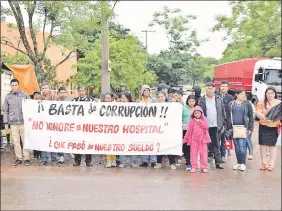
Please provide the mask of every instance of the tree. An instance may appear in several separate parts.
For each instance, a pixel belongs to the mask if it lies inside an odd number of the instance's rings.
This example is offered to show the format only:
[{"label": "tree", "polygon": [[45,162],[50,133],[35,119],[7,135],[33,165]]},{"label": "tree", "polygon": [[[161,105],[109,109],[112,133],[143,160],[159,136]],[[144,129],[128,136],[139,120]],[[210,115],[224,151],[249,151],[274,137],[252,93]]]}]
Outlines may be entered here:
[{"label": "tree", "polygon": [[32,64],[32,63],[28,57],[26,55],[19,52],[15,53],[17,54],[12,55],[8,53],[4,53],[4,55],[2,59],[4,63],[9,64],[15,64],[19,65]]},{"label": "tree", "polygon": [[221,62],[227,62],[245,58],[258,57],[281,57],[281,1],[233,1],[229,3],[232,8],[232,15],[229,17],[225,15],[218,15],[216,18],[217,23],[213,27],[212,31],[226,31],[226,36],[222,39],[230,38],[231,41],[224,52]]},{"label": "tree", "polygon": [[[10,7],[5,12],[7,16],[11,15],[15,18],[20,37],[26,51],[24,51],[16,47],[8,37],[1,37],[1,43],[15,49],[28,56],[34,65],[39,81],[43,80],[47,73],[49,76],[48,70],[55,74],[55,69],[71,57],[78,49],[82,52],[86,52],[88,49],[89,41],[92,37],[92,34],[84,33],[82,36],[81,31],[87,32],[89,31],[100,30],[105,22],[105,19],[113,13],[107,8],[103,8],[101,2],[81,1],[69,1],[65,2],[61,1],[44,1],[40,0],[18,1],[13,1],[9,0],[8,2]],[[52,43],[63,47],[62,52],[65,56],[63,59],[56,64],[51,64],[50,60],[46,56],[46,52]],[[39,49],[36,34],[41,28],[43,33],[42,33],[44,45],[43,49]],[[22,15],[24,11],[28,13],[28,20],[29,34],[27,33]],[[101,15],[102,9],[106,10],[105,17]],[[31,37],[32,42],[28,42],[27,36]],[[45,33],[48,25],[50,29],[47,34]],[[36,16],[40,16],[38,20],[34,20]]]},{"label": "tree", "polygon": [[165,82],[169,84],[176,85],[182,81],[185,77],[185,76],[189,75],[192,79],[194,81],[198,79],[192,67],[194,61],[197,57],[197,49],[203,41],[207,41],[207,39],[203,40],[199,40],[197,36],[197,31],[189,25],[197,17],[191,14],[183,15],[181,9],[170,9],[166,6],[159,12],[155,12],[153,15],[153,21],[148,25],[151,27],[156,25],[160,26],[164,28],[168,39],[169,45],[169,49],[165,51],[160,52],[160,54],[151,56],[149,60],[148,67],[149,70],[154,71],[159,78],[159,82]]},{"label": "tree", "polygon": [[197,37],[197,30],[193,29],[189,25],[192,21],[196,19],[196,16],[191,14],[183,15],[182,10],[178,8],[176,9],[170,9],[165,5],[162,10],[163,11],[153,13],[153,21],[149,25],[150,28],[156,25],[160,26],[164,28],[168,39],[169,45],[169,50],[184,52],[196,52],[196,47],[200,47],[200,42]]},{"label": "tree", "polygon": [[[151,85],[155,84],[156,80],[155,74],[146,70],[147,55],[142,49],[140,41],[131,35],[127,35],[124,39],[119,39],[111,37],[109,43],[110,50],[111,72],[111,85],[114,87],[118,87],[122,84],[126,84],[131,91],[136,98],[137,93],[135,93],[135,90],[140,88],[143,84],[147,84]],[[81,58],[78,63],[79,70],[76,76],[77,83],[85,85],[89,87],[100,88],[101,84],[101,40],[99,39],[95,41],[92,51],[86,54],[85,58]]]}]

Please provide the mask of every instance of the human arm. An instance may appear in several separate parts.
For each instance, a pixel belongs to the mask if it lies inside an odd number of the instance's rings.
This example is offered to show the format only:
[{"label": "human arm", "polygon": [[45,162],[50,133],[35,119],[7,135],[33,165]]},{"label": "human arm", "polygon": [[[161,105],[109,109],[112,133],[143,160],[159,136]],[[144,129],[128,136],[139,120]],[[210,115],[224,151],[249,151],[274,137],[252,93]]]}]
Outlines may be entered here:
[{"label": "human arm", "polygon": [[253,132],[254,126],[254,115],[252,106],[250,102],[247,102],[248,111],[249,123],[247,130],[250,131],[247,133],[251,134],[252,130]]},{"label": "human arm", "polygon": [[190,138],[192,130],[192,125],[194,120],[191,119],[188,125],[188,127],[185,135],[183,140],[183,144],[187,143],[185,144],[190,145],[191,141]]},{"label": "human arm", "polygon": [[7,98],[7,97],[6,95],[2,109],[3,115],[3,122],[5,126],[6,131],[8,132],[9,116],[9,104]]},{"label": "human arm", "polygon": [[201,120],[198,121],[199,126],[203,129],[207,130],[209,128],[209,124],[207,119],[204,115]]},{"label": "human arm", "polygon": [[258,102],[256,109],[256,116],[261,120],[267,120],[267,118],[265,116],[264,111],[264,107],[263,102]]},{"label": "human arm", "polygon": [[220,98],[221,100],[222,116],[223,116],[223,128],[221,130],[221,134],[223,134],[226,129],[227,132],[228,128],[228,124],[229,125],[227,117],[226,112],[225,106],[222,98]]}]

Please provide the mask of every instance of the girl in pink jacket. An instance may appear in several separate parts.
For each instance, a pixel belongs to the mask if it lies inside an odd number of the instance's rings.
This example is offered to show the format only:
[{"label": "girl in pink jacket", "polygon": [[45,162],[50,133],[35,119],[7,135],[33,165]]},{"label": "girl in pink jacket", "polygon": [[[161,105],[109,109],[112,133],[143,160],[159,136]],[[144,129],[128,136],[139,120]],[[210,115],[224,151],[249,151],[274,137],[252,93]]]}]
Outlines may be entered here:
[{"label": "girl in pink jacket", "polygon": [[184,138],[183,143],[185,143],[191,147],[190,155],[192,168],[191,172],[194,173],[197,171],[198,167],[198,152],[200,155],[200,167],[204,173],[208,173],[208,150],[207,146],[211,141],[211,140],[208,133],[208,129],[209,127],[207,118],[203,115],[203,111],[201,107],[197,106],[193,109],[193,111],[190,117],[190,122],[189,122],[187,131]]}]

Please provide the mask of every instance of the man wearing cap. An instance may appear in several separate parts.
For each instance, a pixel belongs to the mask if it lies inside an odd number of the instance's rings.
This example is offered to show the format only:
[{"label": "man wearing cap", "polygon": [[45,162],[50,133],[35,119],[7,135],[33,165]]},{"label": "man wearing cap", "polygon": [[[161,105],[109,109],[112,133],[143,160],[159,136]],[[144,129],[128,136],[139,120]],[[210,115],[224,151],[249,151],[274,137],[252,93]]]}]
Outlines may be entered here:
[{"label": "man wearing cap", "polygon": [[200,98],[198,103],[201,108],[203,109],[204,113],[208,120],[209,126],[209,134],[212,142],[209,145],[209,159],[214,158],[215,160],[215,164],[217,169],[223,169],[222,165],[222,161],[220,149],[220,138],[224,131],[226,123],[226,115],[223,101],[221,97],[217,95],[215,95],[215,86],[212,81],[206,84],[206,95]]},{"label": "man wearing cap", "polygon": [[[229,120],[231,115],[229,106],[228,106],[231,101],[233,101],[233,96],[229,94],[228,95],[228,91],[229,87],[228,88],[229,83],[226,81],[222,81],[220,86],[218,95],[221,97],[222,97],[225,108],[227,120],[228,118]],[[222,162],[225,163],[225,159],[226,153],[225,145],[226,135],[229,135],[225,133],[228,130],[224,130],[226,131],[221,135],[221,152]],[[228,156],[230,156],[230,150]]]}]

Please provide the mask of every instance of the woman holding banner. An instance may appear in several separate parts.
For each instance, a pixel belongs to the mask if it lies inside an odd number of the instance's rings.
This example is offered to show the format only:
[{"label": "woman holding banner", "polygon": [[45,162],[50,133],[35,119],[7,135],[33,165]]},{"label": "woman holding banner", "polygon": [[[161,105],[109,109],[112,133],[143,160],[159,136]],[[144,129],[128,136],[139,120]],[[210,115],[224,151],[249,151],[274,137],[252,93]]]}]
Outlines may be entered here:
[{"label": "woman holding banner", "polygon": [[[149,103],[155,103],[156,101],[156,99],[155,98],[151,96],[151,88],[147,85],[143,85],[141,89],[139,98],[137,102],[140,103],[144,103],[148,104]],[[154,155],[144,155],[146,156],[142,156],[142,161],[143,161],[140,167],[148,167],[149,157],[151,162],[151,167],[154,167],[156,165],[157,157]]]},{"label": "woman holding banner", "polygon": [[[117,165],[116,159],[116,155],[107,155],[106,157],[107,161],[106,168],[116,167]],[[103,102],[113,102],[114,98],[114,95],[113,94],[109,92],[110,93],[106,93],[104,96]]]},{"label": "woman holding banner", "polygon": [[[131,93],[127,91],[127,92],[120,93],[120,102],[133,102],[132,98]],[[138,167],[137,162],[137,157],[136,155],[132,155],[131,158],[131,166],[134,168]],[[120,165],[119,163],[119,168],[124,168],[125,166],[125,155],[120,155],[119,157]]]},{"label": "woman holding banner", "polygon": [[[171,170],[176,170],[176,166],[175,164],[176,160],[176,156],[174,155],[168,155],[169,163],[170,161]],[[166,93],[164,91],[160,91],[158,94],[158,103],[165,103],[166,101]],[[153,167],[156,169],[158,169],[162,168],[162,161],[164,157],[164,155],[158,155],[157,158],[157,165]]]}]

